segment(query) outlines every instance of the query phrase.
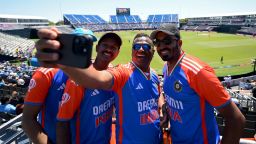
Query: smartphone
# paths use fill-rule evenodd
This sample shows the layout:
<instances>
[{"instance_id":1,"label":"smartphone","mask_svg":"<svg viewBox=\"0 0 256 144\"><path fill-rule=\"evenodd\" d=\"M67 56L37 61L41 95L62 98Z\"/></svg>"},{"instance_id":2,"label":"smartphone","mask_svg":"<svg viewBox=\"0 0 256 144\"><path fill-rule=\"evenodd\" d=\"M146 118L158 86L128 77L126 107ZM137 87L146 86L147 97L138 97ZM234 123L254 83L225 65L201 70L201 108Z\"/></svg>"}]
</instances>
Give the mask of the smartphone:
<instances>
[{"instance_id":1,"label":"smartphone","mask_svg":"<svg viewBox=\"0 0 256 144\"><path fill-rule=\"evenodd\" d=\"M87 68L90 66L91 62L92 51L93 45L93 39L90 35L86 35L80 36L72 34L59 34L58 38L57 39L60 43L61 44L61 48L58 50L45 49L45 52L54 52L58 53L60 57L58 61L52 62L55 63L70 66L74 67L83 68Z\"/></svg>"}]
</instances>

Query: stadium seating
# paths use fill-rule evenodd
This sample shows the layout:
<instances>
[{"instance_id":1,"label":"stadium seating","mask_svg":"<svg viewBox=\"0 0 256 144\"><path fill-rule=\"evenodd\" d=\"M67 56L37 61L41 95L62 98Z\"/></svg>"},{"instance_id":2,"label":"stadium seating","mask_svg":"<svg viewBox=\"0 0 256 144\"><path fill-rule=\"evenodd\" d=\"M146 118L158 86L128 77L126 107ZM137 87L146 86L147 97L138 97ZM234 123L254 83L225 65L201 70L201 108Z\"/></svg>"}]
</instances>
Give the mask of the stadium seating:
<instances>
[{"instance_id":1,"label":"stadium seating","mask_svg":"<svg viewBox=\"0 0 256 144\"><path fill-rule=\"evenodd\" d=\"M148 28L154 29L158 28L161 24L168 23L178 24L179 23L178 14L162 14L158 15L149 15L146 21L148 24Z\"/></svg>"},{"instance_id":2,"label":"stadium seating","mask_svg":"<svg viewBox=\"0 0 256 144\"><path fill-rule=\"evenodd\" d=\"M121 15L119 16L115 15L111 15L110 18L110 22L113 23L141 23L142 21L138 15Z\"/></svg>"},{"instance_id":3,"label":"stadium seating","mask_svg":"<svg viewBox=\"0 0 256 144\"><path fill-rule=\"evenodd\" d=\"M64 33L72 33L74 29L69 26L59 26L55 27L61 32Z\"/></svg>"},{"instance_id":4,"label":"stadium seating","mask_svg":"<svg viewBox=\"0 0 256 144\"><path fill-rule=\"evenodd\" d=\"M14 57L22 57L20 58L28 57L31 55L33 48L34 50L34 45L35 45L34 41L30 40L29 40L15 36L13 36L6 34L0 32L0 54L5 55L11 56Z\"/></svg>"},{"instance_id":5,"label":"stadium seating","mask_svg":"<svg viewBox=\"0 0 256 144\"><path fill-rule=\"evenodd\" d=\"M147 21L149 23L175 23L179 22L178 15L179 14L165 14L161 15L149 15Z\"/></svg>"},{"instance_id":6,"label":"stadium seating","mask_svg":"<svg viewBox=\"0 0 256 144\"><path fill-rule=\"evenodd\" d=\"M242 27L242 29L237 31L239 32L237 33L244 34L254 35L255 37L256 33L256 27Z\"/></svg>"},{"instance_id":7,"label":"stadium seating","mask_svg":"<svg viewBox=\"0 0 256 144\"><path fill-rule=\"evenodd\" d=\"M7 122L0 126L0 143L6 144L17 143L31 143L30 141L24 132L21 127L21 122L22 114L19 115L13 118Z\"/></svg>"},{"instance_id":8,"label":"stadium seating","mask_svg":"<svg viewBox=\"0 0 256 144\"><path fill-rule=\"evenodd\" d=\"M71 25L72 24L102 24L106 23L106 21L97 15L86 15L70 14L64 14L64 21L69 21Z\"/></svg>"}]
</instances>

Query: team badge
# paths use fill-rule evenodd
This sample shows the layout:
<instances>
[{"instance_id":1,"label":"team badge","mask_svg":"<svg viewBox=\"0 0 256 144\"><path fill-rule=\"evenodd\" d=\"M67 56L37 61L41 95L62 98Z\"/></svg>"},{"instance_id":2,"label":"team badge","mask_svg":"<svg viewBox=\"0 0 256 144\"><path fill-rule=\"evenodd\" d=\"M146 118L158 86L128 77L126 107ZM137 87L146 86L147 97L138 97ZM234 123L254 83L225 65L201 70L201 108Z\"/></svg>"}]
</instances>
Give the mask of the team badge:
<instances>
[{"instance_id":1,"label":"team badge","mask_svg":"<svg viewBox=\"0 0 256 144\"><path fill-rule=\"evenodd\" d=\"M180 81L175 81L174 85L174 89L176 92L180 92L182 89L182 85Z\"/></svg>"},{"instance_id":2,"label":"team badge","mask_svg":"<svg viewBox=\"0 0 256 144\"><path fill-rule=\"evenodd\" d=\"M28 87L28 92L30 92L30 90L34 88L35 86L36 88L36 81L33 79L31 79Z\"/></svg>"},{"instance_id":3,"label":"team badge","mask_svg":"<svg viewBox=\"0 0 256 144\"><path fill-rule=\"evenodd\" d=\"M66 103L70 100L70 95L68 93L64 93L62 96L62 99L60 103L61 106Z\"/></svg>"}]
</instances>

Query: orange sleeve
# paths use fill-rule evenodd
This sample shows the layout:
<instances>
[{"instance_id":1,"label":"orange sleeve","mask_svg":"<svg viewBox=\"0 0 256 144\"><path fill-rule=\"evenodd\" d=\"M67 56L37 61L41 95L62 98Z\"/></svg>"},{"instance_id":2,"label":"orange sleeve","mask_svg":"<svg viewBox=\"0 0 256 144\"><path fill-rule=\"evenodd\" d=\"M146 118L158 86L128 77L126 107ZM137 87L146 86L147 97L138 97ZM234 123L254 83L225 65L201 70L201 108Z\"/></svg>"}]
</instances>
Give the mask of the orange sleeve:
<instances>
[{"instance_id":1,"label":"orange sleeve","mask_svg":"<svg viewBox=\"0 0 256 144\"><path fill-rule=\"evenodd\" d=\"M62 97L62 101L60 103L59 107L59 111L57 115L57 119L61 121L64 121L72 119L74 115L79 108L79 107L84 95L84 88L83 88L75 83L75 82L69 79L66 84L66 88L65 89Z\"/></svg>"},{"instance_id":2,"label":"orange sleeve","mask_svg":"<svg viewBox=\"0 0 256 144\"><path fill-rule=\"evenodd\" d=\"M204 97L211 105L215 107L219 107L223 106L230 101L230 97L229 95L216 76L212 68L208 67L205 67L198 72L198 74L193 77L191 81L192 85L192 86L194 89L198 94L200 96Z\"/></svg>"},{"instance_id":3,"label":"orange sleeve","mask_svg":"<svg viewBox=\"0 0 256 144\"><path fill-rule=\"evenodd\" d=\"M44 103L46 96L47 98L49 88L50 88L52 81L52 80L54 77L54 76L58 70L59 69L38 68L33 75L32 79L30 81L29 87L24 102L25 100L25 104L31 104L40 105Z\"/></svg>"},{"instance_id":4,"label":"orange sleeve","mask_svg":"<svg viewBox=\"0 0 256 144\"><path fill-rule=\"evenodd\" d=\"M131 72L131 70L123 65L118 65L118 66L111 69L106 70L111 73L113 77L113 83L112 90L116 91L116 92L121 89L122 89L122 88L125 84L128 79L129 79Z\"/></svg>"}]
</instances>

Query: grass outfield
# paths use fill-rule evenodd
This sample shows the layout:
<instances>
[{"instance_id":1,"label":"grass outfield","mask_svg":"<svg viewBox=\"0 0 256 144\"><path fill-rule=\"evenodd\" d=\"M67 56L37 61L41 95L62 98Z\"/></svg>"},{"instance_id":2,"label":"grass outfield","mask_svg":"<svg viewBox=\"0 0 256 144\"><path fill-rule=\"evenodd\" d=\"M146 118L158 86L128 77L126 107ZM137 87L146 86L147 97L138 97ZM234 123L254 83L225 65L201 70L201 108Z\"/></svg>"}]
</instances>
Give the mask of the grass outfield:
<instances>
[{"instance_id":1,"label":"grass outfield","mask_svg":"<svg viewBox=\"0 0 256 144\"><path fill-rule=\"evenodd\" d=\"M191 32L181 31L181 35L183 42L182 48L188 53L200 58L202 60L206 62L215 69L217 75L220 76L233 75L251 72L253 68L251 64L251 59L256 59L256 39L248 36L236 35L218 33L210 32L212 33L204 32ZM117 33L122 37L123 43L120 53L116 60L112 64L126 63L131 60L131 50L133 37L140 31L122 31ZM163 63L161 59L156 52L150 67L154 68L159 74L161 74ZM103 33L95 33L96 37L100 37ZM221 64L220 59L223 55L223 64ZM146 33L150 34L151 31L143 31ZM95 57L95 50L93 53L93 57Z\"/></svg>"}]
</instances>

